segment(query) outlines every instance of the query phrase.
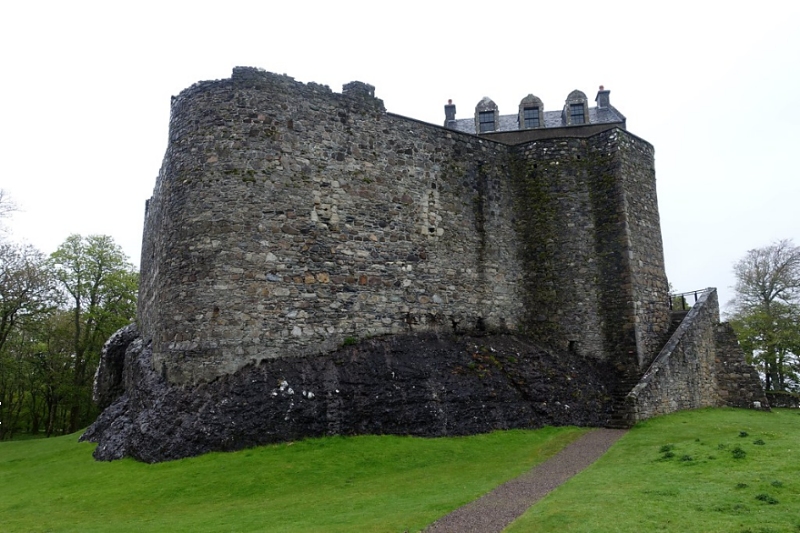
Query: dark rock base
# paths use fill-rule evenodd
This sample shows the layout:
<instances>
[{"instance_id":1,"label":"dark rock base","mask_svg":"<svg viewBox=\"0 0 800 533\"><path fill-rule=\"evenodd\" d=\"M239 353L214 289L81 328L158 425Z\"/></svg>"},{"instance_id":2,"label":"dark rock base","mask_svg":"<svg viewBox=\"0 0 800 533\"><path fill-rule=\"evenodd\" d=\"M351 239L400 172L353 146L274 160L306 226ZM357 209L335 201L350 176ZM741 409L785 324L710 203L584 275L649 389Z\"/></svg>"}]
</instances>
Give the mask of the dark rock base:
<instances>
[{"instance_id":1,"label":"dark rock base","mask_svg":"<svg viewBox=\"0 0 800 533\"><path fill-rule=\"evenodd\" d=\"M526 339L507 335L471 337L427 333L366 340L319 357L272 359L211 382L191 387L172 386L151 368L151 351L137 338L126 350L125 392L110 405L81 438L99 443L93 455L100 460L111 460L129 456L145 462L156 462L198 455L210 451L234 450L265 444L327 435L394 434L434 437L472 434L510 428L536 428L548 425L604 426L611 415L611 387L617 378L608 366L568 353L552 353L541 350Z\"/></svg>"}]
</instances>

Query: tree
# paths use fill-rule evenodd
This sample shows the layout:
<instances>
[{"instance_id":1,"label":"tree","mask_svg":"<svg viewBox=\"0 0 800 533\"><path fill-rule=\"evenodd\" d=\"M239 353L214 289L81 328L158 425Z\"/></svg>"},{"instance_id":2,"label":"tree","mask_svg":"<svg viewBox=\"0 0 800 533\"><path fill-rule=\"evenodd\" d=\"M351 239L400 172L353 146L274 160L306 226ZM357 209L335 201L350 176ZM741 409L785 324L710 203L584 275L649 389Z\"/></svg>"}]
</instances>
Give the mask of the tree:
<instances>
[{"instance_id":1,"label":"tree","mask_svg":"<svg viewBox=\"0 0 800 533\"><path fill-rule=\"evenodd\" d=\"M9 438L17 431L38 433L43 429L47 436L74 431L92 421L98 412L91 399L92 379L103 343L115 331L135 319L138 274L111 237L71 235L48 259L31 247L0 242L0 403L0 438Z\"/></svg>"},{"instance_id":2,"label":"tree","mask_svg":"<svg viewBox=\"0 0 800 533\"><path fill-rule=\"evenodd\" d=\"M736 330L745 353L749 353L750 360L763 372L766 390L786 390L800 387L798 380L798 356L800 352L800 265L800 247L794 245L791 240L781 240L763 248L751 250L733 267L736 281L731 323Z\"/></svg>"},{"instance_id":3,"label":"tree","mask_svg":"<svg viewBox=\"0 0 800 533\"><path fill-rule=\"evenodd\" d=\"M16 204L3 189L0 189L0 232L5 232L6 230L2 220L7 218L14 212L18 209Z\"/></svg>"},{"instance_id":4,"label":"tree","mask_svg":"<svg viewBox=\"0 0 800 533\"><path fill-rule=\"evenodd\" d=\"M17 211L17 205L8 195L3 189L0 189L0 218L5 218L12 212Z\"/></svg>"},{"instance_id":5,"label":"tree","mask_svg":"<svg viewBox=\"0 0 800 533\"><path fill-rule=\"evenodd\" d=\"M0 242L0 352L2 352L8 337L19 321L27 317L43 312L46 308L51 295L52 281L45 267L45 258L39 251L30 246Z\"/></svg>"},{"instance_id":6,"label":"tree","mask_svg":"<svg viewBox=\"0 0 800 533\"><path fill-rule=\"evenodd\" d=\"M26 338L26 328L40 316L53 308L51 299L53 283L45 266L45 256L30 246L0 242L0 403L0 418L4 422L0 427L0 437L13 434L15 426L21 415L22 407L26 399L27 377L26 361L20 349Z\"/></svg>"},{"instance_id":7,"label":"tree","mask_svg":"<svg viewBox=\"0 0 800 533\"><path fill-rule=\"evenodd\" d=\"M62 293L62 306L71 316L72 385L67 401L70 405L68 431L74 431L92 419L94 414L91 402L91 380L103 343L116 330L134 320L136 307L136 295L138 288L138 275L120 248L110 236L94 235L86 237L72 235L51 255L50 262L54 276Z\"/></svg>"}]
</instances>

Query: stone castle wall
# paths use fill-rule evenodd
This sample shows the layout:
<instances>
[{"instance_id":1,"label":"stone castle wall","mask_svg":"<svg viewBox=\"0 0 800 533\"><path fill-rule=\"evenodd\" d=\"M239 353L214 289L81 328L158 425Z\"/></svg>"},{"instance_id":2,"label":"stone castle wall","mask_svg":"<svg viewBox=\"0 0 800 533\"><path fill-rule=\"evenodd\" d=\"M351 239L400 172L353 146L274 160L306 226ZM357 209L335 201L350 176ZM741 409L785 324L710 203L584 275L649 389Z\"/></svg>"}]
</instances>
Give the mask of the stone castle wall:
<instances>
[{"instance_id":1,"label":"stone castle wall","mask_svg":"<svg viewBox=\"0 0 800 533\"><path fill-rule=\"evenodd\" d=\"M636 351L639 355L638 366L643 370L654 360L667 340L670 318L669 306L664 300L664 295L669 293L668 283L664 271L664 261L656 187L653 147L635 136L619 136L618 165L622 189L625 218L623 238L627 240L627 263L630 269L630 280L622 286L631 297Z\"/></svg>"},{"instance_id":2,"label":"stone castle wall","mask_svg":"<svg viewBox=\"0 0 800 533\"><path fill-rule=\"evenodd\" d=\"M518 165L515 177L518 203L517 220L525 259L527 327L538 338L547 339L549 343L587 355L606 354L624 371L635 376L650 362L664 342L669 322L669 309L664 297L668 292L657 206L652 146L619 129L600 133L587 138L560 138L533 142L517 147Z\"/></svg>"},{"instance_id":3,"label":"stone castle wall","mask_svg":"<svg viewBox=\"0 0 800 533\"><path fill-rule=\"evenodd\" d=\"M389 114L364 84L353 84L345 94L253 69L236 68L231 79L197 84L173 100L168 150L146 213L139 320L144 338L152 340L153 366L173 383L209 381L260 359L327 352L352 339L437 329L460 332L486 329L527 333L550 345L602 360L613 359L622 368L640 367L663 338L668 322L667 291L655 193L652 146L617 128L585 138L542 139L515 147Z\"/></svg>"}]
</instances>

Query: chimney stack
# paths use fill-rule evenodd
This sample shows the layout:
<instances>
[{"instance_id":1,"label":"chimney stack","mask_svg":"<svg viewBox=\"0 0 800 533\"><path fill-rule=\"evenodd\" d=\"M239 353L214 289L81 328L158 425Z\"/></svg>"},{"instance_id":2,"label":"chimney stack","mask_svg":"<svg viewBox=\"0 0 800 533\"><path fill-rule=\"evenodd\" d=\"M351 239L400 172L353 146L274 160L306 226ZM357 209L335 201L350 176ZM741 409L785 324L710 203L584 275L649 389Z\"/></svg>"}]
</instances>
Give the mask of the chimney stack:
<instances>
[{"instance_id":1,"label":"chimney stack","mask_svg":"<svg viewBox=\"0 0 800 533\"><path fill-rule=\"evenodd\" d=\"M600 85L595 101L598 109L606 109L610 107L610 100L609 96L610 92L609 90L605 90L603 85Z\"/></svg>"},{"instance_id":2,"label":"chimney stack","mask_svg":"<svg viewBox=\"0 0 800 533\"><path fill-rule=\"evenodd\" d=\"M451 129L455 129L455 124L456 106L452 103L452 99L449 99L447 105L445 105L445 120L444 127Z\"/></svg>"}]
</instances>

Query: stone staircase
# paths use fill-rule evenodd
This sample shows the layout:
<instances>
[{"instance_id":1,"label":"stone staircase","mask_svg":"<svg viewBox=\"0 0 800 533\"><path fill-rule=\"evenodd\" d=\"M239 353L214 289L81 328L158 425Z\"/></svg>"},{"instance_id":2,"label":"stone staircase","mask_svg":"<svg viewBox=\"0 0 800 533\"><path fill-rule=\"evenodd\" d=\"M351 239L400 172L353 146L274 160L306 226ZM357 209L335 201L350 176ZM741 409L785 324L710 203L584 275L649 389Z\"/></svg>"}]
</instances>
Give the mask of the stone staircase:
<instances>
[{"instance_id":1,"label":"stone staircase","mask_svg":"<svg viewBox=\"0 0 800 533\"><path fill-rule=\"evenodd\" d=\"M612 394L612 411L611 416L606 425L607 428L620 429L629 429L633 424L631 409L632 408L627 399L628 394L638 383L638 378L630 377L621 380Z\"/></svg>"},{"instance_id":2,"label":"stone staircase","mask_svg":"<svg viewBox=\"0 0 800 533\"><path fill-rule=\"evenodd\" d=\"M628 403L627 396L639 382L640 376L626 376L619 381L612 395L612 413L606 427L617 429L629 429L634 423L631 411L632 406ZM670 327L664 339L664 345L670 339L682 322L688 313L688 309L679 311L672 311L671 318Z\"/></svg>"}]
</instances>

